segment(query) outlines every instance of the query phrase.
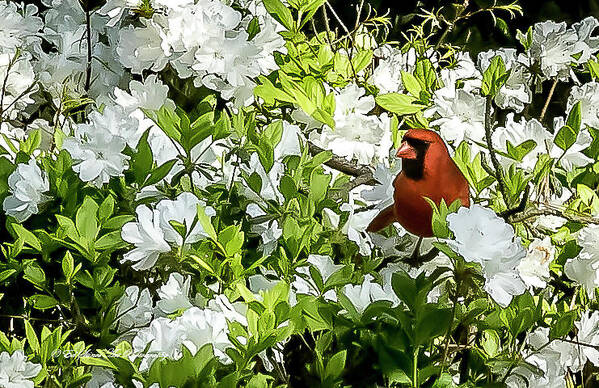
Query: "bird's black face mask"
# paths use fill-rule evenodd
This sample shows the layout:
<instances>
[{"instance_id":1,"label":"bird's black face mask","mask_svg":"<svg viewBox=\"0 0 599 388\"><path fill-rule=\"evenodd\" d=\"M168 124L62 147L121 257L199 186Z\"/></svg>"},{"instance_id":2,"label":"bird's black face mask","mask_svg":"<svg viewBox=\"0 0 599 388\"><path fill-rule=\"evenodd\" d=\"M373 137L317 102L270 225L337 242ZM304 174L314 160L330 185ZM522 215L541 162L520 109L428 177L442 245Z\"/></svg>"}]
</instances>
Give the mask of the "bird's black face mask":
<instances>
[{"instance_id":1,"label":"bird's black face mask","mask_svg":"<svg viewBox=\"0 0 599 388\"><path fill-rule=\"evenodd\" d=\"M430 143L422 140L410 138L404 138L404 140L409 146L415 150L416 156L415 158L404 158L402 161L402 169L407 177L414 180L419 180L423 178L424 172L424 161L427 151L429 147Z\"/></svg>"}]
</instances>

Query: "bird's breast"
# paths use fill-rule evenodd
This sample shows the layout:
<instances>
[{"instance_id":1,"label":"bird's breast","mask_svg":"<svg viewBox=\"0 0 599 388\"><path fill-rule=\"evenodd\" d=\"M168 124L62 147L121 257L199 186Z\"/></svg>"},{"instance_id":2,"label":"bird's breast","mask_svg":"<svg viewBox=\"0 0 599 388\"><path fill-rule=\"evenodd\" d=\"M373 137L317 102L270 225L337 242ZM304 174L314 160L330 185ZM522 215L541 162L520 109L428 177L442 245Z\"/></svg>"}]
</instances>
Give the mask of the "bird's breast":
<instances>
[{"instance_id":1,"label":"bird's breast","mask_svg":"<svg viewBox=\"0 0 599 388\"><path fill-rule=\"evenodd\" d=\"M395 215L399 223L409 232L422 237L432 237L433 233L431 224L433 212L431 206L424 198L430 198L438 207L442 199L449 205L457 199L461 200L463 206L469 206L469 192L467 182L458 169L459 174L453 179L447 175L435 177L427 177L417 180L410 179L403 174L399 175L395 182L394 200L395 204Z\"/></svg>"}]
</instances>

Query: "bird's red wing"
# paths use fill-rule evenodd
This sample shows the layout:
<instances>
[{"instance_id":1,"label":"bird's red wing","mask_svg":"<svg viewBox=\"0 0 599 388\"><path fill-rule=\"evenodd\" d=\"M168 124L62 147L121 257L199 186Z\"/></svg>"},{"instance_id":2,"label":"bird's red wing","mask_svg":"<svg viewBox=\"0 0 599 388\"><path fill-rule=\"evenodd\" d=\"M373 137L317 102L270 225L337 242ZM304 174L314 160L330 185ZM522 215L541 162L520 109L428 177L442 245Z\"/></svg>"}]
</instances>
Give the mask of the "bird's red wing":
<instances>
[{"instance_id":1,"label":"bird's red wing","mask_svg":"<svg viewBox=\"0 0 599 388\"><path fill-rule=\"evenodd\" d=\"M396 217L394 211L394 205L391 205L381 211L371 222L365 231L371 232L375 232L379 231L384 228L396 221Z\"/></svg>"}]
</instances>

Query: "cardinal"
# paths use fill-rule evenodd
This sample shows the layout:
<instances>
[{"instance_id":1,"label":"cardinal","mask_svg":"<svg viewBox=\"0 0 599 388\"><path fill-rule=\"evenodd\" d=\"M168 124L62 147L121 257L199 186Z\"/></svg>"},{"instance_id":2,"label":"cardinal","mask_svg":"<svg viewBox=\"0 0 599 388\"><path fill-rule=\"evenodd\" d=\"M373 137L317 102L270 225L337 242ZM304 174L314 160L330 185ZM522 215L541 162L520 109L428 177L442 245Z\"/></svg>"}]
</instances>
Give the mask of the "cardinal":
<instances>
[{"instance_id":1,"label":"cardinal","mask_svg":"<svg viewBox=\"0 0 599 388\"><path fill-rule=\"evenodd\" d=\"M430 198L438 207L442 199L449 205L459 198L462 206L469 206L469 188L467 180L449 155L447 147L442 139L436 132L425 129L410 129L404 136L400 147L397 152L396 156L402 159L402 170L394 181L394 204L381 211L369 224L367 231L376 232L396 221L400 223L407 231L420 237L416 247L413 257L418 255L419 247L423 237L432 237L432 207L424 198Z\"/></svg>"}]
</instances>

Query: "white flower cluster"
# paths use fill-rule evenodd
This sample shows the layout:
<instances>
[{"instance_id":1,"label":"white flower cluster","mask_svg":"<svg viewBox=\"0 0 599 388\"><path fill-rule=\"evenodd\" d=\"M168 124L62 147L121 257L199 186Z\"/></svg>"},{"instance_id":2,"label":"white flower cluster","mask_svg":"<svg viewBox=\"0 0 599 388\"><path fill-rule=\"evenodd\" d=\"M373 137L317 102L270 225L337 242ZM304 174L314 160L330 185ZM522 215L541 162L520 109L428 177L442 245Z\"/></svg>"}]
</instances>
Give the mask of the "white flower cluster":
<instances>
[{"instance_id":1,"label":"white flower cluster","mask_svg":"<svg viewBox=\"0 0 599 388\"><path fill-rule=\"evenodd\" d=\"M564 386L567 371L580 372L588 360L595 366L599 366L599 352L596 348L599 344L599 313L586 311L581 315L580 320L575 322L577 333L575 337L566 341L558 339L551 341L549 337L549 329L541 327L537 329L528 336L527 343L530 348L523 353L524 360L537 368L542 374L536 373L528 367L522 366L517 366L506 380L508 386L517 388L532 387L539 387L560 388Z\"/></svg>"},{"instance_id":2,"label":"white flower cluster","mask_svg":"<svg viewBox=\"0 0 599 388\"><path fill-rule=\"evenodd\" d=\"M82 181L91 183L98 187L109 182L110 178L122 175L127 166L129 157L122 153L130 139L130 132L138 127L136 120L128 116L120 106L106 107L102 113L94 111L89 114L90 123L78 124L74 131L74 136L65 138L63 142L63 149L67 150L73 159L73 170L78 173Z\"/></svg>"},{"instance_id":3,"label":"white flower cluster","mask_svg":"<svg viewBox=\"0 0 599 388\"><path fill-rule=\"evenodd\" d=\"M140 370L147 370L156 359L166 356L175 360L182 356L183 345L194 355L205 344L212 344L217 357L224 363L231 362L224 349L233 346L228 338L228 322L235 321L247 326L245 315L245 306L238 303L233 304L223 295L218 295L204 306L200 306L190 300L190 277L185 278L178 273L171 273L167 283L162 286L158 292L160 299L154 308L148 289L140 291L137 286L130 286L118 303L119 327L120 331L127 330L122 338L131 338L133 349L139 355L147 348L140 366ZM167 315L178 311L182 313L174 319L168 318Z\"/></svg>"},{"instance_id":4,"label":"white flower cluster","mask_svg":"<svg viewBox=\"0 0 599 388\"><path fill-rule=\"evenodd\" d=\"M379 62L373 72L369 81L379 89L379 93L384 93L399 92L404 89L402 81L402 71L411 73L414 70L416 62L416 51L412 48L405 52L389 45L385 45L374 50L374 55L379 58Z\"/></svg>"},{"instance_id":5,"label":"white flower cluster","mask_svg":"<svg viewBox=\"0 0 599 388\"><path fill-rule=\"evenodd\" d=\"M200 222L194 223L198 205L204 207L205 213L210 217L215 214L214 209L206 205L194 195L188 192L184 192L179 195L176 200L161 200L153 210L144 205L138 206L136 210L137 221L128 223L123 226L121 235L124 240L135 245L134 249L124 254L122 262L130 261L134 263L132 267L136 270L147 270L152 268L158 259L161 253L169 252L172 244L179 247L197 242L207 236ZM174 221L186 226L186 236L181 236L173 227L169 221Z\"/></svg>"},{"instance_id":6,"label":"white flower cluster","mask_svg":"<svg viewBox=\"0 0 599 388\"><path fill-rule=\"evenodd\" d=\"M480 263L485 280L484 288L499 305L506 307L511 301L513 296L522 294L525 290L525 285L516 269L521 259L527 255L520 242L520 238L515 237L514 228L495 214L493 210L473 204L470 208L462 207L458 211L447 216L448 227L454 233L455 239L446 241L448 245L468 262Z\"/></svg>"},{"instance_id":7,"label":"white flower cluster","mask_svg":"<svg viewBox=\"0 0 599 388\"><path fill-rule=\"evenodd\" d=\"M191 1L168 2L164 1L152 1L152 6L161 12L155 12L151 18L141 18L142 26L128 25L119 30L117 51L122 64L134 73L140 74L145 70L160 71L169 63L173 66L181 78L194 77L194 83L198 86L202 85L220 92L225 99L233 98L238 106L253 102L254 78L261 74L267 74L276 68L273 57L275 51L286 52L283 39L278 33L282 28L265 10L261 3L253 4L254 15L244 16L227 4L217 0L202 0L197 2ZM99 12L111 17L110 25L118 25L125 14L124 8L136 8L139 2L130 2L124 6L122 2L110 1ZM251 38L247 29L250 21L255 16L259 20L260 31Z\"/></svg>"},{"instance_id":8,"label":"white flower cluster","mask_svg":"<svg viewBox=\"0 0 599 388\"><path fill-rule=\"evenodd\" d=\"M565 22L557 23L550 21L535 24L532 29L532 41L526 53L526 58L520 62L531 65L539 65L541 72L541 77L545 79L554 79L567 80L572 76L571 65L584 63L599 50L599 39L591 35L599 23L594 17L587 17L580 22L573 24L569 29Z\"/></svg>"},{"instance_id":9,"label":"white flower cluster","mask_svg":"<svg viewBox=\"0 0 599 388\"><path fill-rule=\"evenodd\" d=\"M77 98L87 94L93 98L109 94L114 88L127 82L128 76L118 59L118 55L115 50L118 30L106 27L106 18L96 13L92 13L90 26L91 32L89 39L87 35L86 15L79 0L47 0L46 4L50 7L44 16L43 36L53 49L44 51L41 47L37 47L34 54L37 60L36 71L45 90L51 94L56 106L61 106L61 102L68 97ZM89 40L92 59L89 63L88 50ZM91 68L88 73L88 61Z\"/></svg>"},{"instance_id":10,"label":"white flower cluster","mask_svg":"<svg viewBox=\"0 0 599 388\"><path fill-rule=\"evenodd\" d=\"M335 91L335 112L333 118L335 122L335 129L324 126L320 132L316 130L311 132L309 136L310 141L317 145L349 160L356 159L359 164L369 164L375 159L382 162L387 162L392 144L389 116L385 113L377 116L367 114L376 106L373 95L365 96L365 90L354 84L350 84L339 91Z\"/></svg>"},{"instance_id":11,"label":"white flower cluster","mask_svg":"<svg viewBox=\"0 0 599 388\"><path fill-rule=\"evenodd\" d=\"M567 277L582 285L591 299L595 299L595 288L599 286L599 225L589 225L578 232L578 243L582 249L576 257L569 259L564 266L564 271Z\"/></svg>"},{"instance_id":12,"label":"white flower cluster","mask_svg":"<svg viewBox=\"0 0 599 388\"><path fill-rule=\"evenodd\" d=\"M28 361L27 358L22 350L17 350L10 354L7 352L2 352L0 355L0 386L7 388L32 388L35 386L32 380L41 372L42 366Z\"/></svg>"},{"instance_id":13,"label":"white flower cluster","mask_svg":"<svg viewBox=\"0 0 599 388\"><path fill-rule=\"evenodd\" d=\"M481 83L482 75L473 62L468 53L459 53L456 57L456 62L452 67L441 69L441 80L445 86L434 92L432 107L425 111L425 116L432 119L430 126L438 126L442 137L447 141L452 141L458 144L464 140L472 142L482 142L484 137L484 124L485 98L480 95L479 91ZM457 87L458 82L462 84L461 88Z\"/></svg>"},{"instance_id":14,"label":"white flower cluster","mask_svg":"<svg viewBox=\"0 0 599 388\"><path fill-rule=\"evenodd\" d=\"M42 20L37 16L38 8L34 5L21 5L14 2L0 1L0 80L2 80L2 95L0 99L0 136L0 147L13 156L15 156L11 146L17 145L17 140L21 140L25 134L22 129L16 128L6 121L16 119L18 115L25 115L24 108L35 102L30 96L38 89L36 82L37 78L34 69L35 62L32 53L41 43L39 32L43 25Z\"/></svg>"},{"instance_id":15,"label":"white flower cluster","mask_svg":"<svg viewBox=\"0 0 599 388\"><path fill-rule=\"evenodd\" d=\"M14 217L17 221L22 222L26 220L32 215L38 213L40 204L47 200L47 196L43 194L49 190L49 182L47 178L46 173L41 170L33 158L26 164L22 163L18 164L16 170L8 177L8 184L11 194L4 199L3 208L7 215Z\"/></svg>"}]
</instances>

